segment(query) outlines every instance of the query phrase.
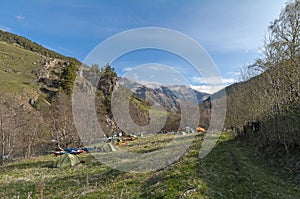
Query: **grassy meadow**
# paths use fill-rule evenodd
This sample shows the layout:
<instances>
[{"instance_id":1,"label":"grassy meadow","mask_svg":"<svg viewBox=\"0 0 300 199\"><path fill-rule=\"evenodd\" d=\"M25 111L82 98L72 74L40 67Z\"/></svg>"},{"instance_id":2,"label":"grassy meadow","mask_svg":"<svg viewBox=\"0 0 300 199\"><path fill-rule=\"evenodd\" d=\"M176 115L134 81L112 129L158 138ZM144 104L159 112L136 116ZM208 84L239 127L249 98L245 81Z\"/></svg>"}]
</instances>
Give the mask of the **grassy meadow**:
<instances>
[{"instance_id":1,"label":"grassy meadow","mask_svg":"<svg viewBox=\"0 0 300 199\"><path fill-rule=\"evenodd\" d=\"M228 133L223 133L214 149L203 159L197 158L204 136L198 133L192 144L183 156L174 163L163 169L142 173L132 173L115 170L101 163L90 154L83 154L78 157L86 162L71 168L59 169L52 166L58 158L53 155L44 156L9 164L4 167L0 168L0 198L7 198L300 198L299 182L292 171L283 170L280 164L269 164L259 155L253 146L248 146L237 140L233 140ZM172 139L174 135L156 135L142 137L123 146L118 146L119 149L140 153L145 153L159 149Z\"/></svg>"}]
</instances>

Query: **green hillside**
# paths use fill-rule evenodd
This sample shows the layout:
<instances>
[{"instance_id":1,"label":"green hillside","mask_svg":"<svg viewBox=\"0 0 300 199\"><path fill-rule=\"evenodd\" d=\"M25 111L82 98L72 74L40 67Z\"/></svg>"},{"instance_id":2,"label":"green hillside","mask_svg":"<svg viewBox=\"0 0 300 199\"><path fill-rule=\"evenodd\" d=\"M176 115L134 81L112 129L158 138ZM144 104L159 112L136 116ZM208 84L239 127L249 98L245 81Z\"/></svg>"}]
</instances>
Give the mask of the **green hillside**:
<instances>
[{"instance_id":1,"label":"green hillside","mask_svg":"<svg viewBox=\"0 0 300 199\"><path fill-rule=\"evenodd\" d=\"M38 44L20 36L0 30L0 76L1 80L0 87L0 94L10 96L19 100L23 103L30 98L37 98L41 93L41 86L43 87L46 85L40 85L46 82L38 82L42 67L48 63L47 69L52 76L49 77L50 80L61 78L59 73L62 73L65 64L55 63L55 59L62 63L71 62L78 66L82 63L73 58L63 56L53 51L47 49ZM56 75L58 77L52 77ZM49 94L44 92L43 94Z\"/></svg>"},{"instance_id":2,"label":"green hillside","mask_svg":"<svg viewBox=\"0 0 300 199\"><path fill-rule=\"evenodd\" d=\"M36 80L35 72L39 69L41 65L46 59L46 57L30 51L2 42L0 42L0 77L1 79L0 90L6 92L18 94L22 92L26 93L27 92L35 92L39 89Z\"/></svg>"},{"instance_id":3,"label":"green hillside","mask_svg":"<svg viewBox=\"0 0 300 199\"><path fill-rule=\"evenodd\" d=\"M24 37L11 33L0 30L0 41L2 41L8 44L11 44L19 47L29 51L37 53L46 57L56 58L61 59L65 59L73 62L77 64L81 64L80 63L77 59L69 57L64 56L58 53L48 49L37 43L30 40Z\"/></svg>"},{"instance_id":4,"label":"green hillside","mask_svg":"<svg viewBox=\"0 0 300 199\"><path fill-rule=\"evenodd\" d=\"M166 168L159 171L146 173L127 173L115 170L99 162L89 155L79 155L80 159L86 162L72 168L61 169L51 168L54 163L58 158L51 155L20 162L8 165L0 169L0 181L1 187L0 194L2 198L25 198L29 197L36 198L242 198L286 198L296 198L300 197L300 189L299 184L293 172L283 173L279 162L275 165L271 166L258 156L254 147L248 146L237 140L232 140L229 134L223 134L218 144L208 156L203 159L198 159L198 153L203 139L203 135L198 135L186 154L175 163ZM119 146L123 149L142 153L147 151L156 150L158 145L160 146L166 144L172 135L158 135L150 138L144 137L130 143L126 146Z\"/></svg>"}]
</instances>

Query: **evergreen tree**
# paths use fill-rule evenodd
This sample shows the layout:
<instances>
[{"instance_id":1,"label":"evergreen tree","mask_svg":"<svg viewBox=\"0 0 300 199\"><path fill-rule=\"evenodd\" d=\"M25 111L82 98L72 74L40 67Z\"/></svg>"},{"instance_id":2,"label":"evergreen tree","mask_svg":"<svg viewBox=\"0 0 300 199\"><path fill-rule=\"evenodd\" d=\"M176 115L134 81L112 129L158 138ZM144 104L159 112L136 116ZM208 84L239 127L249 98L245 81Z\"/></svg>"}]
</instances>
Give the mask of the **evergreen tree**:
<instances>
[{"instance_id":1,"label":"evergreen tree","mask_svg":"<svg viewBox=\"0 0 300 199\"><path fill-rule=\"evenodd\" d=\"M76 64L72 63L69 64L71 65L66 66L63 70L62 74L61 75L61 87L65 93L69 96L72 96L74 84L76 79L76 73L78 68L77 68Z\"/></svg>"}]
</instances>

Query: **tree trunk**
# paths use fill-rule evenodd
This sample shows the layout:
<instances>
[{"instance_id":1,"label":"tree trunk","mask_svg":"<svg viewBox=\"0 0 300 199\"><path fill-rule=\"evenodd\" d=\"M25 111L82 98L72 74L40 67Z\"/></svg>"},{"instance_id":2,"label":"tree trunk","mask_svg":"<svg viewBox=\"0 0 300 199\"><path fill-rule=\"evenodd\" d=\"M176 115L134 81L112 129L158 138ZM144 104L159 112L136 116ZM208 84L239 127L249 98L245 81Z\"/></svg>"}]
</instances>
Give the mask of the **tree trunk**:
<instances>
[{"instance_id":1,"label":"tree trunk","mask_svg":"<svg viewBox=\"0 0 300 199\"><path fill-rule=\"evenodd\" d=\"M5 151L5 136L3 126L3 120L1 115L0 122L1 138L2 143L1 146L2 151L1 154L1 165L2 167L4 163Z\"/></svg>"}]
</instances>

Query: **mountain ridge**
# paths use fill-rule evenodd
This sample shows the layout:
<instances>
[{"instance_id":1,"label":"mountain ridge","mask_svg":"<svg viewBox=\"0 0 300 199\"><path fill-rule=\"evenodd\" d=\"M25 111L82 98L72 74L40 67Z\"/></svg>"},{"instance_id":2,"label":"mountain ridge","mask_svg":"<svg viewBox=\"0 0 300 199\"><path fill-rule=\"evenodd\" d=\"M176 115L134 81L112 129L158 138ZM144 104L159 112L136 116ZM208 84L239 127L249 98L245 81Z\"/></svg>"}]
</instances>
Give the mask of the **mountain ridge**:
<instances>
[{"instance_id":1,"label":"mountain ridge","mask_svg":"<svg viewBox=\"0 0 300 199\"><path fill-rule=\"evenodd\" d=\"M163 85L152 83L146 84L142 84L125 77L119 77L118 79L120 84L124 86L130 90L134 93L140 98L144 100L148 100L160 103L161 105L165 105L169 111L173 111L178 112L180 111L180 103L183 101L190 103L194 105L198 105L211 95L209 94L195 90L185 85Z\"/></svg>"}]
</instances>

